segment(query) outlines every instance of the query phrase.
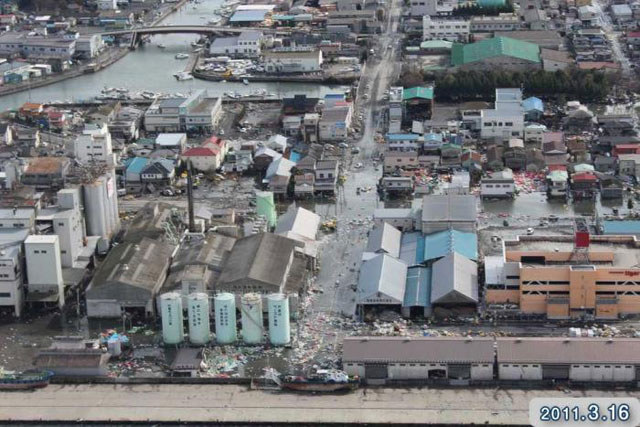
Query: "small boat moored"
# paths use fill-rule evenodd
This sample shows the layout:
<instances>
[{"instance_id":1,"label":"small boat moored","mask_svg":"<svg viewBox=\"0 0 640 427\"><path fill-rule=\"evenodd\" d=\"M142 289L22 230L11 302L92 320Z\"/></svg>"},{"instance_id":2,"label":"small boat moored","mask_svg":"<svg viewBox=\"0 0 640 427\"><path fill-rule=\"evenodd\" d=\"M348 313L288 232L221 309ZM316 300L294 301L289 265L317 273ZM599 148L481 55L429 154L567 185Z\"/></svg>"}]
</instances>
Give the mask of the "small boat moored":
<instances>
[{"instance_id":1,"label":"small boat moored","mask_svg":"<svg viewBox=\"0 0 640 427\"><path fill-rule=\"evenodd\" d=\"M0 371L0 390L27 390L37 388L46 387L54 373L50 371L29 371L21 372Z\"/></svg>"},{"instance_id":2,"label":"small boat moored","mask_svg":"<svg viewBox=\"0 0 640 427\"><path fill-rule=\"evenodd\" d=\"M330 392L347 390L348 391L358 389L360 382L359 377L350 377L343 371L332 369L319 369L312 374L306 377L294 376L284 376L280 381L280 387L283 389L298 391L319 392Z\"/></svg>"},{"instance_id":3,"label":"small boat moored","mask_svg":"<svg viewBox=\"0 0 640 427\"><path fill-rule=\"evenodd\" d=\"M184 60L182 59L187 59L189 58L189 54L183 53L179 53L175 55L175 59Z\"/></svg>"}]
</instances>

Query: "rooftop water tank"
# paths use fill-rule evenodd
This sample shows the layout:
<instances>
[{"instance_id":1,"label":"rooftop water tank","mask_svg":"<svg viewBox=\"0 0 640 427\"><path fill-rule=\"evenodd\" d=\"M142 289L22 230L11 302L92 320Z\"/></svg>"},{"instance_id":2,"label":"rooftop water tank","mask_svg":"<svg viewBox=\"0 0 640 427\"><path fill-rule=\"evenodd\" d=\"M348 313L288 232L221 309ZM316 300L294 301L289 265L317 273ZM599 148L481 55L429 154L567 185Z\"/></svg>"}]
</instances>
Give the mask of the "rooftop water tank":
<instances>
[{"instance_id":1,"label":"rooftop water tank","mask_svg":"<svg viewBox=\"0 0 640 427\"><path fill-rule=\"evenodd\" d=\"M272 345L285 345L290 343L291 336L290 332L289 301L285 294L275 293L267 296L268 307L269 339Z\"/></svg>"},{"instance_id":2,"label":"rooftop water tank","mask_svg":"<svg viewBox=\"0 0 640 427\"><path fill-rule=\"evenodd\" d=\"M193 293L188 296L188 313L189 339L190 343L196 345L205 345L211 340L209 303L208 294L204 293Z\"/></svg>"},{"instance_id":3,"label":"rooftop water tank","mask_svg":"<svg viewBox=\"0 0 640 427\"><path fill-rule=\"evenodd\" d=\"M264 326L263 327L262 306L262 300L260 295L256 293L246 293L241 299L241 307L242 335L243 341L247 344L258 344L262 343Z\"/></svg>"},{"instance_id":4,"label":"rooftop water tank","mask_svg":"<svg viewBox=\"0 0 640 427\"><path fill-rule=\"evenodd\" d=\"M221 293L214 298L215 319L216 337L217 344L229 344L233 343L237 340L236 321L236 313L235 296L230 293Z\"/></svg>"},{"instance_id":5,"label":"rooftop water tank","mask_svg":"<svg viewBox=\"0 0 640 427\"><path fill-rule=\"evenodd\" d=\"M170 345L179 344L184 341L184 331L183 318L182 299L179 293L172 292L161 295L162 334L164 343Z\"/></svg>"}]
</instances>

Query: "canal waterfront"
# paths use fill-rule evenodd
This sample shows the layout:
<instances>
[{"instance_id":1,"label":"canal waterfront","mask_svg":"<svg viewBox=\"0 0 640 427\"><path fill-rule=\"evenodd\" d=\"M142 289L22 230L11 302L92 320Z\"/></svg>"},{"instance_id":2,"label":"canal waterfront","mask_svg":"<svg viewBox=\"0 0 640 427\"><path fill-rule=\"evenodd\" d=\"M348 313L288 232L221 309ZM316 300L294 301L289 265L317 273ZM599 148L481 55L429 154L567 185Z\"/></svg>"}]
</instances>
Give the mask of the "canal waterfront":
<instances>
[{"instance_id":1,"label":"canal waterfront","mask_svg":"<svg viewBox=\"0 0 640 427\"><path fill-rule=\"evenodd\" d=\"M267 92L282 96L290 96L294 94L305 94L309 96L321 96L327 93L345 90L343 86L327 86L315 84L285 83L253 83L247 86L241 83L217 82L198 80L177 81L173 74L184 69L187 61L174 59L177 53L188 53L192 51L191 42L198 39L198 35L188 34L155 35L149 43L132 52L116 63L97 73L85 75L40 88L0 97L0 111L15 108L30 100L34 102L57 101L85 101L99 94L103 87L122 87L137 91L147 90L156 92L185 94L198 89L206 89L215 96L234 91L245 95L263 87ZM160 25L207 25L208 20L214 18L213 11L223 4L223 0L205 0L196 5L189 3L175 13L166 18ZM165 49L158 48L157 44L165 44Z\"/></svg>"}]
</instances>

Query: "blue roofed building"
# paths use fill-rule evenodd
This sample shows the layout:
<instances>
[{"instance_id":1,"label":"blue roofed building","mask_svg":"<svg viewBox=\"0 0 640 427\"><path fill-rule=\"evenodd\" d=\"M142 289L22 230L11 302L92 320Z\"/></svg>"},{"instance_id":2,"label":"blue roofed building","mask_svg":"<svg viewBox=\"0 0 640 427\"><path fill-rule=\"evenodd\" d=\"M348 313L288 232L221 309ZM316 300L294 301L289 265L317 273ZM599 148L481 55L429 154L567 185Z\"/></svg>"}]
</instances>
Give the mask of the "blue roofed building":
<instances>
[{"instance_id":1,"label":"blue roofed building","mask_svg":"<svg viewBox=\"0 0 640 427\"><path fill-rule=\"evenodd\" d=\"M128 192L136 192L142 190L142 185L141 176L143 171L147 166L149 162L149 158L140 157L136 157L125 162L125 184Z\"/></svg>"},{"instance_id":2,"label":"blue roofed building","mask_svg":"<svg viewBox=\"0 0 640 427\"><path fill-rule=\"evenodd\" d=\"M407 317L422 316L426 317L431 315L431 305L430 301L431 295L432 269L427 267L415 266L407 269L406 281L404 298L402 306L402 316Z\"/></svg>"},{"instance_id":3,"label":"blue roofed building","mask_svg":"<svg viewBox=\"0 0 640 427\"><path fill-rule=\"evenodd\" d=\"M607 235L632 235L640 237L640 220L606 220L602 222L602 234Z\"/></svg>"},{"instance_id":4,"label":"blue roofed building","mask_svg":"<svg viewBox=\"0 0 640 427\"><path fill-rule=\"evenodd\" d=\"M450 253L455 252L475 261L477 260L477 235L474 233L463 232L456 230L450 229L425 236L424 252L422 262L428 263L443 257Z\"/></svg>"},{"instance_id":5,"label":"blue roofed building","mask_svg":"<svg viewBox=\"0 0 640 427\"><path fill-rule=\"evenodd\" d=\"M262 23L266 18L269 12L268 10L262 9L257 10L241 10L237 11L233 14L229 20L230 25L236 25L240 26L245 25L249 25Z\"/></svg>"},{"instance_id":6,"label":"blue roofed building","mask_svg":"<svg viewBox=\"0 0 640 427\"><path fill-rule=\"evenodd\" d=\"M506 0L477 0L477 4L482 8L496 8L506 6Z\"/></svg>"},{"instance_id":7,"label":"blue roofed building","mask_svg":"<svg viewBox=\"0 0 640 427\"><path fill-rule=\"evenodd\" d=\"M530 97L521 102L525 113L525 120L530 121L539 121L542 117L544 112L544 108L542 100L536 97Z\"/></svg>"},{"instance_id":8,"label":"blue roofed building","mask_svg":"<svg viewBox=\"0 0 640 427\"><path fill-rule=\"evenodd\" d=\"M400 249L400 254L399 258L409 266L413 266L420 265L424 257L425 240L421 232L411 232L402 234Z\"/></svg>"}]
</instances>

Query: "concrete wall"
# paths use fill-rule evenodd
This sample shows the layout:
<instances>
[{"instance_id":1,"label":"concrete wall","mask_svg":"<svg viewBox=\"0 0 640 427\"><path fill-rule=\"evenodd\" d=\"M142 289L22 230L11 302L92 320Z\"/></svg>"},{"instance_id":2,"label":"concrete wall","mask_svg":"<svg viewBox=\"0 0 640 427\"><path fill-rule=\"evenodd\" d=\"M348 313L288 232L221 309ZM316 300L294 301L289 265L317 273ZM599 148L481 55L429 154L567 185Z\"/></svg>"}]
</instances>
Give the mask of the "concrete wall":
<instances>
[{"instance_id":1,"label":"concrete wall","mask_svg":"<svg viewBox=\"0 0 640 427\"><path fill-rule=\"evenodd\" d=\"M486 363L482 364L471 364L471 380L489 380L493 379L493 363Z\"/></svg>"},{"instance_id":2,"label":"concrete wall","mask_svg":"<svg viewBox=\"0 0 640 427\"><path fill-rule=\"evenodd\" d=\"M434 370L444 370L446 375L447 369L447 365L443 363L390 363L388 366L388 379L427 379L429 376L429 371Z\"/></svg>"}]
</instances>

